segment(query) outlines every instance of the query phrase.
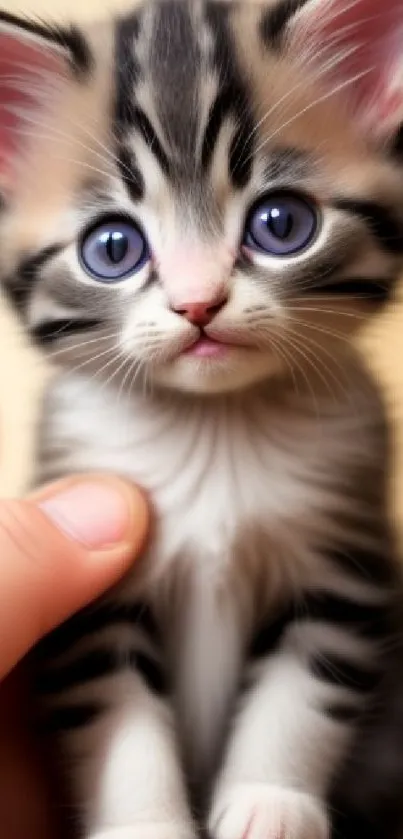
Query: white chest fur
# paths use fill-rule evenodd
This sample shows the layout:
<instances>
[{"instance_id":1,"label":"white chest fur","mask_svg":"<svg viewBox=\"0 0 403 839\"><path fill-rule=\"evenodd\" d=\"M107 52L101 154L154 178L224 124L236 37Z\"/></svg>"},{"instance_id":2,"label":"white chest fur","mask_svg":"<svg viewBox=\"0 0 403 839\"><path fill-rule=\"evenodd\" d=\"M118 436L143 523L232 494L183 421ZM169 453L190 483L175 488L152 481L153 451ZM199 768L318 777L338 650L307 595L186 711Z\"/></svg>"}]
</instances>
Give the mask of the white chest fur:
<instances>
[{"instance_id":1,"label":"white chest fur","mask_svg":"<svg viewBox=\"0 0 403 839\"><path fill-rule=\"evenodd\" d=\"M234 399L184 399L178 396L152 397L136 394L130 402L78 378L60 380L50 397L41 458L41 479L79 470L110 470L130 477L149 492L157 513L157 526L146 575L163 577L174 562L188 563L202 576L218 578L228 570L239 573L263 562L274 587L282 554L298 553L300 560L293 568L293 583L297 581L299 564L306 582L307 570L303 562L304 542L328 506L337 474L358 444L359 437L351 422L346 426L346 416L318 415L302 406L291 405L270 393Z\"/></svg>"},{"instance_id":2,"label":"white chest fur","mask_svg":"<svg viewBox=\"0 0 403 839\"><path fill-rule=\"evenodd\" d=\"M197 736L199 760L216 740L237 680L245 644L256 616L287 591L321 583L323 564L314 547L331 532L333 510L344 503L335 488L347 462L362 456L367 444L358 415L331 409L325 400L321 414L305 401L270 392L247 397L215 400L136 394L129 401L79 378L61 379L50 395L42 446L40 481L73 471L110 470L130 477L148 490L156 511L156 528L147 555L126 584L123 596L134 597L144 585L166 622L168 640L177 663L176 683L184 733L194 745Z\"/></svg>"}]
</instances>

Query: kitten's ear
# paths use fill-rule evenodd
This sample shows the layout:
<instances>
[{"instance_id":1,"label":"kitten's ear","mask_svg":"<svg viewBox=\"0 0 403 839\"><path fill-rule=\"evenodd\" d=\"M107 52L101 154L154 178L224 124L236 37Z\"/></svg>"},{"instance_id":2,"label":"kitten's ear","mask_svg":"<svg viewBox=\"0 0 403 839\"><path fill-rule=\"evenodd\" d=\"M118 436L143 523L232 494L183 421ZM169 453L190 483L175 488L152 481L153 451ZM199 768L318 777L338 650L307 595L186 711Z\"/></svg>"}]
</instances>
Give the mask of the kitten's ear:
<instances>
[{"instance_id":1,"label":"kitten's ear","mask_svg":"<svg viewBox=\"0 0 403 839\"><path fill-rule=\"evenodd\" d=\"M6 12L0 12L0 172L3 180L24 138L24 134L28 135L36 130L40 133L41 114L62 82L70 76L80 77L90 70L90 52L84 37L80 31L73 27L64 29L35 23L24 19L20 19Z\"/></svg>"},{"instance_id":2,"label":"kitten's ear","mask_svg":"<svg viewBox=\"0 0 403 839\"><path fill-rule=\"evenodd\" d=\"M299 10L290 21L288 33L290 47L297 50L311 66L317 66L317 73L323 75L323 81L333 89L337 89L350 100L354 113L365 129L377 139L384 140L391 139L403 120L403 0L305 0L301 0Z\"/></svg>"}]
</instances>

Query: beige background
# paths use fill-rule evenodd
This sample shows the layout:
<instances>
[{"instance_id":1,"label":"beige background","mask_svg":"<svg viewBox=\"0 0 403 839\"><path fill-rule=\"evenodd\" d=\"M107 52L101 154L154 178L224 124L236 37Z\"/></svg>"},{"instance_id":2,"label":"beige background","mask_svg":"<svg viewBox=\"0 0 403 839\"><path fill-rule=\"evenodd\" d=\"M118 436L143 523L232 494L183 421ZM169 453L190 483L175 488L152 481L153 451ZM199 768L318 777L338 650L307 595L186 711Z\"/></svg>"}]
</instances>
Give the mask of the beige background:
<instances>
[{"instance_id":1,"label":"beige background","mask_svg":"<svg viewBox=\"0 0 403 839\"><path fill-rule=\"evenodd\" d=\"M0 460L0 494L11 494L22 491L32 458L32 444L36 414L35 410L45 374L45 367L39 356L25 345L11 316L4 305L0 305L0 402L2 437L2 450ZM399 531L403 541L403 282L396 302L391 305L361 338L360 344L384 390L395 429L395 453L392 480L392 499ZM1 5L13 11L57 18L78 15L81 19L102 16L108 7L128 6L132 0L54 0L3 0Z\"/></svg>"}]
</instances>

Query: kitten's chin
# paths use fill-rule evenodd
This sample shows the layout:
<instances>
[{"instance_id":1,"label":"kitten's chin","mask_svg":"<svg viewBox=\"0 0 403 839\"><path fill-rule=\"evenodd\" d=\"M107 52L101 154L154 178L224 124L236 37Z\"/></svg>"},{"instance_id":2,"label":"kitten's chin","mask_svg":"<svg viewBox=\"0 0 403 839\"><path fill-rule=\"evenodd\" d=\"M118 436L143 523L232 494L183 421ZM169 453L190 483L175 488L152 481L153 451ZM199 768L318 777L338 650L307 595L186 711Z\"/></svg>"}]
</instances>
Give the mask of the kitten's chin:
<instances>
[{"instance_id":1,"label":"kitten's chin","mask_svg":"<svg viewBox=\"0 0 403 839\"><path fill-rule=\"evenodd\" d=\"M227 393L245 389L259 382L277 375L282 369L281 361L269 353L265 354L260 350L248 349L240 347L233 347L224 357L218 358L207 357L203 358L182 354L173 361L154 367L150 372L150 376L158 386L189 392L210 394Z\"/></svg>"}]
</instances>

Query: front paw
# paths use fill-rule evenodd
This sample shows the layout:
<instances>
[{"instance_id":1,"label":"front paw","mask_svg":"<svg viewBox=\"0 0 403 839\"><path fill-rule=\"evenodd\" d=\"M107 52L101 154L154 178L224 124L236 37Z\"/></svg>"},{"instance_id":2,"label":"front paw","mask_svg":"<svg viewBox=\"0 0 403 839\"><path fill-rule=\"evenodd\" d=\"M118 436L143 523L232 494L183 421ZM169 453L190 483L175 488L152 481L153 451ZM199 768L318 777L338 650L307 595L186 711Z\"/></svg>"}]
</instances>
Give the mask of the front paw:
<instances>
[{"instance_id":1,"label":"front paw","mask_svg":"<svg viewBox=\"0 0 403 839\"><path fill-rule=\"evenodd\" d=\"M213 809L209 825L210 831L214 839L328 839L330 835L329 822L324 805L315 797L308 794L279 786L253 783L233 786L220 795Z\"/></svg>"}]
</instances>

